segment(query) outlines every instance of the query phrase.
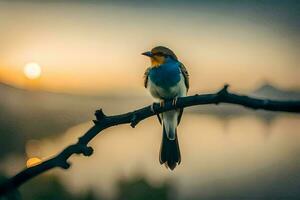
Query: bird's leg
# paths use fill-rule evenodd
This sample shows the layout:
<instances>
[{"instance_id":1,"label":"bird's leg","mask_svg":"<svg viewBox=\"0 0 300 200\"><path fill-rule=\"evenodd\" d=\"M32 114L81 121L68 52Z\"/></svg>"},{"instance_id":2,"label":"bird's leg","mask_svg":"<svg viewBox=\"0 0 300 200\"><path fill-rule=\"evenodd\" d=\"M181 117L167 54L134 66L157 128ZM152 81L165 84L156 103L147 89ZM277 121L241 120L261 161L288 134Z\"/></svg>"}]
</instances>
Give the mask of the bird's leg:
<instances>
[{"instance_id":1,"label":"bird's leg","mask_svg":"<svg viewBox=\"0 0 300 200\"><path fill-rule=\"evenodd\" d=\"M177 103L178 97L176 97L172 100L172 104L175 108L177 105Z\"/></svg>"},{"instance_id":2,"label":"bird's leg","mask_svg":"<svg viewBox=\"0 0 300 200\"><path fill-rule=\"evenodd\" d=\"M155 103L153 103L150 108L153 113L157 113L156 112L154 108Z\"/></svg>"},{"instance_id":3,"label":"bird's leg","mask_svg":"<svg viewBox=\"0 0 300 200\"><path fill-rule=\"evenodd\" d=\"M163 108L165 105L165 100L160 100L160 108Z\"/></svg>"}]
</instances>

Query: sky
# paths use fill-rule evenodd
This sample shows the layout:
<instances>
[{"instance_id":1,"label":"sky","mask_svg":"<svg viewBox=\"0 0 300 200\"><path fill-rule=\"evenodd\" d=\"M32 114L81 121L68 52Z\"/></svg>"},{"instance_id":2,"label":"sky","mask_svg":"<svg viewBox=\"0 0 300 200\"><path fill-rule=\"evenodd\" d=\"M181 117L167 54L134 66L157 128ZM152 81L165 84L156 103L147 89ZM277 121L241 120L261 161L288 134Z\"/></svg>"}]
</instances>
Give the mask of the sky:
<instances>
[{"instance_id":1,"label":"sky","mask_svg":"<svg viewBox=\"0 0 300 200\"><path fill-rule=\"evenodd\" d=\"M208 1L167 1L163 3L159 1L144 2L134 1L115 1L111 3L107 1L54 1L15 1L0 0L0 81L19 87L29 89L38 89L59 92L99 95L104 94L144 94L143 81L143 73L151 62L140 54L158 45L163 45L172 49L188 69L191 79L191 92L211 91L220 88L224 83L228 83L236 90L251 90L267 82L283 89L300 89L300 83L298 79L300 73L299 61L300 49L299 1ZM23 73L25 64L33 62L37 63L41 66L42 72L40 77L34 80L28 79Z\"/></svg>"}]
</instances>

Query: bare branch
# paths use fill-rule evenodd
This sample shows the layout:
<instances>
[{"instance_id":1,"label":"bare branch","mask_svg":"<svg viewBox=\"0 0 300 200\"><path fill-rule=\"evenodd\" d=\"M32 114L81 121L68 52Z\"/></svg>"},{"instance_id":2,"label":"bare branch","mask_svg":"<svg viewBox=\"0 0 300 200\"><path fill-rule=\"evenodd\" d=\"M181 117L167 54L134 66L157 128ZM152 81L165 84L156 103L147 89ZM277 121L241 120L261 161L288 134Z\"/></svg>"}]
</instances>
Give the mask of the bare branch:
<instances>
[{"instance_id":1,"label":"bare branch","mask_svg":"<svg viewBox=\"0 0 300 200\"><path fill-rule=\"evenodd\" d=\"M19 187L21 185L32 178L46 171L56 167L59 167L63 169L68 169L71 165L67 160L74 154L82 154L85 156L89 156L93 154L93 149L86 145L99 133L105 129L116 125L125 124L130 124L133 128L141 121L147 118L162 112L178 108L188 107L197 105L225 103L241 105L253 109L261 109L271 111L281 111L295 113L300 113L300 101L277 101L273 100L252 98L247 96L239 95L228 92L228 85L225 85L220 91L214 94L207 94L190 96L178 98L176 107L172 105L172 101L167 101L162 109L156 102L154 105L155 114L151 110L151 106L144 107L135 111L119 115L110 116L106 116L101 109L96 111L96 120L94 120L95 125L82 136L79 138L78 142L67 147L64 150L54 157L35 166L25 169L4 182L0 186L0 196Z\"/></svg>"}]
</instances>

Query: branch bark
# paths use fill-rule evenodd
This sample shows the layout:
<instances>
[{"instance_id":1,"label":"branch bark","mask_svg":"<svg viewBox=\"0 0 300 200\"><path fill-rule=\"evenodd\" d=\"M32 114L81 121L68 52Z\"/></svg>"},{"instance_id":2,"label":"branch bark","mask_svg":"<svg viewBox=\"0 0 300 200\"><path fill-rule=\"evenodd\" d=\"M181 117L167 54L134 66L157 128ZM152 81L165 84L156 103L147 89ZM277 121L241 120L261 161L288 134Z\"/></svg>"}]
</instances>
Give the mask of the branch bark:
<instances>
[{"instance_id":1,"label":"branch bark","mask_svg":"<svg viewBox=\"0 0 300 200\"><path fill-rule=\"evenodd\" d=\"M68 169L71 165L67 160L74 154L83 154L84 156L88 156L92 155L93 151L92 147L89 147L88 144L96 135L105 129L114 126L122 124L130 124L133 128L141 121L162 112L174 109L188 107L197 105L225 103L232 104L241 105L248 108L255 109L259 109L271 111L281 111L293 113L300 113L300 101L279 101L253 98L228 92L228 85L225 85L219 92L212 94L207 94L190 96L178 98L176 107L172 105L172 101L167 101L164 107L160 107L156 102L153 106L156 113L151 112L151 105L134 111L123 114L111 116L106 116L101 109L95 112L96 120L94 120L95 125L88 130L84 135L79 138L77 143L70 145L54 157L35 166L23 170L14 176L8 179L1 184L0 185L0 196L1 196L17 188L24 183L34 177L44 172L57 167L64 169Z\"/></svg>"}]
</instances>

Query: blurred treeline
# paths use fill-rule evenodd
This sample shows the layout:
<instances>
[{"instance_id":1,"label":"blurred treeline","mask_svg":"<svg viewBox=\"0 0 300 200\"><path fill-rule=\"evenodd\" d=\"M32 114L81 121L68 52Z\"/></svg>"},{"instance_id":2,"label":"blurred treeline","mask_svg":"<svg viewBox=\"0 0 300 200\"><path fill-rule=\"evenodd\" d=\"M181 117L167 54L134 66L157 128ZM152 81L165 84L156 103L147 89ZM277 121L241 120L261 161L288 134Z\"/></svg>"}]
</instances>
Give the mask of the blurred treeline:
<instances>
[{"instance_id":1,"label":"blurred treeline","mask_svg":"<svg viewBox=\"0 0 300 200\"><path fill-rule=\"evenodd\" d=\"M100 194L95 194L93 190L89 190L79 194L74 194L70 193L57 176L49 175L43 175L38 177L31 180L22 186L19 190L14 192L10 194L5 197L0 198L0 200L103 200L108 199ZM170 199L173 195L171 193L172 189L170 184L164 184L155 187L148 183L145 178L140 176L136 176L135 178L127 180L125 179L119 180L117 189L118 193L116 195L112 200L165 200Z\"/></svg>"}]
</instances>

